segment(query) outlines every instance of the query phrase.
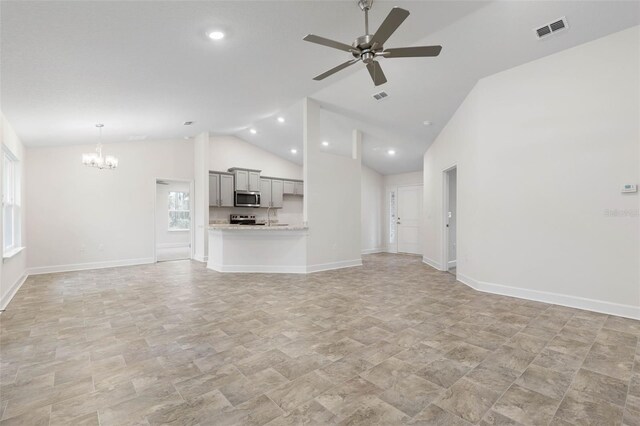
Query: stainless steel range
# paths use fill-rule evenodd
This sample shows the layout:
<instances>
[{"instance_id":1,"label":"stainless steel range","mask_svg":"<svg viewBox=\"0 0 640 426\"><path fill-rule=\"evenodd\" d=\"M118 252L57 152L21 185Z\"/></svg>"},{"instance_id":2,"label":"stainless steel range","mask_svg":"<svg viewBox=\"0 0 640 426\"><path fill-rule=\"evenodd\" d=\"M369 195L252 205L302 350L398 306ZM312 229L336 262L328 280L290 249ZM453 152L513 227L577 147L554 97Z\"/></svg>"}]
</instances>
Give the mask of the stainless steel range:
<instances>
[{"instance_id":1,"label":"stainless steel range","mask_svg":"<svg viewBox=\"0 0 640 426\"><path fill-rule=\"evenodd\" d=\"M256 216L254 215L247 215L231 214L230 217L230 224L243 225L265 225L262 223L256 223Z\"/></svg>"}]
</instances>

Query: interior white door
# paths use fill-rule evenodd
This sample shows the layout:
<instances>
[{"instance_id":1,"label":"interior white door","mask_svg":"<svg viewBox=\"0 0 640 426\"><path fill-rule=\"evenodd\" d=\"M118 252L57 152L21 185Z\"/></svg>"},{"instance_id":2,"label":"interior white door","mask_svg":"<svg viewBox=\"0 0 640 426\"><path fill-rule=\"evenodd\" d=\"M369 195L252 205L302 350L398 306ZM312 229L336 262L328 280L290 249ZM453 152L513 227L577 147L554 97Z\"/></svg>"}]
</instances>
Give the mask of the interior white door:
<instances>
[{"instance_id":1,"label":"interior white door","mask_svg":"<svg viewBox=\"0 0 640 426\"><path fill-rule=\"evenodd\" d=\"M398 188L397 229L397 236L398 252L414 254L421 254L422 250L420 240L420 224L422 213L422 186L407 186Z\"/></svg>"}]
</instances>

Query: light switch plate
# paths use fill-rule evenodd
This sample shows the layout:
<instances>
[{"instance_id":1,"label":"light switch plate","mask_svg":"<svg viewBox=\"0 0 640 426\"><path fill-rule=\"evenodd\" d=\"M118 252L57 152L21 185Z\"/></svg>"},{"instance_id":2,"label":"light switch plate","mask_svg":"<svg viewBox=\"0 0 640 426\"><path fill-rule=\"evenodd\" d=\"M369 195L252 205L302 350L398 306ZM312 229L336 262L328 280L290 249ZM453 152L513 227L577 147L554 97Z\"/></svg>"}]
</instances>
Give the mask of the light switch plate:
<instances>
[{"instance_id":1,"label":"light switch plate","mask_svg":"<svg viewBox=\"0 0 640 426\"><path fill-rule=\"evenodd\" d=\"M633 193L637 192L637 185L635 184L623 184L621 192L624 193Z\"/></svg>"}]
</instances>

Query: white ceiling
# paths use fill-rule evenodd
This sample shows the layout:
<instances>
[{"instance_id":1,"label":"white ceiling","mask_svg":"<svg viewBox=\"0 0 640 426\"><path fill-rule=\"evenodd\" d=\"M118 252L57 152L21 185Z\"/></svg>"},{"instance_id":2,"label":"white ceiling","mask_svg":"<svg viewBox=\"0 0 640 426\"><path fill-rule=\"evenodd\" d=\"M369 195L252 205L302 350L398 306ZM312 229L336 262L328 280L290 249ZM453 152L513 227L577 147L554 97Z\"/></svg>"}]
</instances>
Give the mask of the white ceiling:
<instances>
[{"instance_id":1,"label":"white ceiling","mask_svg":"<svg viewBox=\"0 0 640 426\"><path fill-rule=\"evenodd\" d=\"M105 122L104 141L125 141L138 136L156 139L187 137L206 130L219 134L234 134L286 158L301 162L301 98L312 95L327 109L354 118L364 125L364 163L385 174L421 169L423 153L479 78L638 24L639 2L588 1L420 2L375 2L370 21L374 30L393 5L410 9L411 15L389 41L387 47L424 44L441 44L445 47L438 58L380 60L390 82L375 89L361 63L318 83L312 77L346 60L348 54L301 41L308 32L347 42L363 33L363 16L353 0L336 2L248 1L207 2L193 1L59 2L1 1L0 56L2 110L27 146L91 143L96 139L95 122ZM531 29L566 15L570 29L547 40L537 41ZM219 44L207 39L206 32L220 28L228 34ZM383 88L391 97L378 103L370 95ZM391 146L398 152L393 159L384 154ZM289 151L296 143L300 152L294 159ZM276 115L287 116L284 125L275 121ZM254 125L259 132L252 136L246 129ZM182 126L183 121L196 121L192 127ZM422 126L423 120L432 120L432 127Z\"/></svg>"}]
</instances>

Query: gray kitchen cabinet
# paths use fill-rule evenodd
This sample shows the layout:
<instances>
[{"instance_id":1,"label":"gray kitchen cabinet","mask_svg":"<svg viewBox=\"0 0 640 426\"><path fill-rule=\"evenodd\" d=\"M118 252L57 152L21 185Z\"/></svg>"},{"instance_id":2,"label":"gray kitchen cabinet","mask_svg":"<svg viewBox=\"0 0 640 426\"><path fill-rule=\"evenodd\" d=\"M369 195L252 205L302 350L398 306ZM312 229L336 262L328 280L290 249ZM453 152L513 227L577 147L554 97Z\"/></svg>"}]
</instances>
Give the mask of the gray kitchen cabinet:
<instances>
[{"instance_id":1,"label":"gray kitchen cabinet","mask_svg":"<svg viewBox=\"0 0 640 426\"><path fill-rule=\"evenodd\" d=\"M271 179L271 207L276 208L283 208L284 181L277 179Z\"/></svg>"},{"instance_id":2,"label":"gray kitchen cabinet","mask_svg":"<svg viewBox=\"0 0 640 426\"><path fill-rule=\"evenodd\" d=\"M294 194L297 195L304 195L304 183L302 182L295 182L294 187Z\"/></svg>"},{"instance_id":3,"label":"gray kitchen cabinet","mask_svg":"<svg viewBox=\"0 0 640 426\"><path fill-rule=\"evenodd\" d=\"M220 184L219 197L220 201L219 205L222 207L234 207L234 176L229 174L220 174Z\"/></svg>"},{"instance_id":4,"label":"gray kitchen cabinet","mask_svg":"<svg viewBox=\"0 0 640 426\"><path fill-rule=\"evenodd\" d=\"M260 191L261 189L260 176L260 172L258 171L248 171L248 191L253 192Z\"/></svg>"},{"instance_id":5,"label":"gray kitchen cabinet","mask_svg":"<svg viewBox=\"0 0 640 426\"><path fill-rule=\"evenodd\" d=\"M262 178L260 180L260 207L271 207L272 189L272 179Z\"/></svg>"},{"instance_id":6,"label":"gray kitchen cabinet","mask_svg":"<svg viewBox=\"0 0 640 426\"><path fill-rule=\"evenodd\" d=\"M279 179L265 178L264 177L260 179L261 207L282 208L283 206L283 180Z\"/></svg>"},{"instance_id":7,"label":"gray kitchen cabinet","mask_svg":"<svg viewBox=\"0 0 640 426\"><path fill-rule=\"evenodd\" d=\"M234 176L227 173L221 173L209 172L209 207L234 207Z\"/></svg>"},{"instance_id":8,"label":"gray kitchen cabinet","mask_svg":"<svg viewBox=\"0 0 640 426\"><path fill-rule=\"evenodd\" d=\"M295 182L293 181L289 181L285 180L283 184L283 193L289 195L293 195L295 190Z\"/></svg>"},{"instance_id":9,"label":"gray kitchen cabinet","mask_svg":"<svg viewBox=\"0 0 640 426\"><path fill-rule=\"evenodd\" d=\"M235 191L249 191L249 172L245 170L234 170L235 180Z\"/></svg>"},{"instance_id":10,"label":"gray kitchen cabinet","mask_svg":"<svg viewBox=\"0 0 640 426\"><path fill-rule=\"evenodd\" d=\"M220 196L220 174L215 174L209 173L209 206L214 207L219 206Z\"/></svg>"}]
</instances>

